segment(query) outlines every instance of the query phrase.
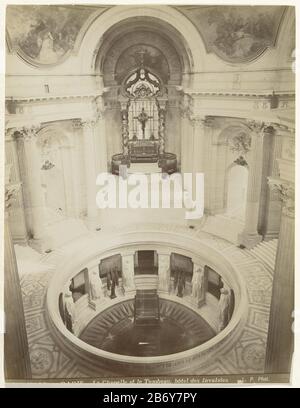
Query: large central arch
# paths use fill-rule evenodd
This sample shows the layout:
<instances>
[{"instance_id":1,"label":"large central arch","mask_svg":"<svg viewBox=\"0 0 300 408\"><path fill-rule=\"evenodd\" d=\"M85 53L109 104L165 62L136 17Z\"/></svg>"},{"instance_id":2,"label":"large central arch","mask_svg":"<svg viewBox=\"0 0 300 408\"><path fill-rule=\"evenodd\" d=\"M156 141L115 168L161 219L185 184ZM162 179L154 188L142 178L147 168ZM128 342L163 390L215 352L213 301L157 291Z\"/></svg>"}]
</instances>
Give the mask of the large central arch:
<instances>
[{"instance_id":1,"label":"large central arch","mask_svg":"<svg viewBox=\"0 0 300 408\"><path fill-rule=\"evenodd\" d=\"M113 26L118 23L127 19L140 16L149 17L157 20L163 23L167 23L175 29L181 37L189 56L194 71L199 71L203 66L203 58L206 54L205 47L201 37L194 25L184 16L180 12L169 6L145 6L141 7L133 6L117 6L106 11L96 18L89 28L82 42L79 53L81 64L81 72L85 74L94 73L95 69L96 57L101 46L104 34Z\"/></svg>"}]
</instances>

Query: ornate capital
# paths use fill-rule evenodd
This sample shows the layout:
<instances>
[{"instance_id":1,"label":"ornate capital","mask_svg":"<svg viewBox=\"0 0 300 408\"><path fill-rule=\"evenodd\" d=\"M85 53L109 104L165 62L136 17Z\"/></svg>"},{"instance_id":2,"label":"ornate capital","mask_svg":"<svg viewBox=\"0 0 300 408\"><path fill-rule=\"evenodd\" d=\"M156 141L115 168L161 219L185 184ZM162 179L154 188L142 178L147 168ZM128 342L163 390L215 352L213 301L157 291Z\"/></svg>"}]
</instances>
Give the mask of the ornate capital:
<instances>
[{"instance_id":1,"label":"ornate capital","mask_svg":"<svg viewBox=\"0 0 300 408\"><path fill-rule=\"evenodd\" d=\"M6 139L10 139L14 138L15 132L18 130L14 127L10 128L6 128L5 131L5 137Z\"/></svg>"},{"instance_id":2,"label":"ornate capital","mask_svg":"<svg viewBox=\"0 0 300 408\"><path fill-rule=\"evenodd\" d=\"M295 211L295 187L294 183L293 183L279 179L269 178L268 181L269 186L272 191L274 191L278 192L281 202L282 200L283 205L282 210L283 214L284 214L290 217L294 217Z\"/></svg>"},{"instance_id":3,"label":"ornate capital","mask_svg":"<svg viewBox=\"0 0 300 408\"><path fill-rule=\"evenodd\" d=\"M272 127L271 123L267 123L260 121L250 120L246 122L248 128L253 132L257 134L263 135L264 133L273 134L274 130L273 125Z\"/></svg>"},{"instance_id":4,"label":"ornate capital","mask_svg":"<svg viewBox=\"0 0 300 408\"><path fill-rule=\"evenodd\" d=\"M93 129L96 123L96 119L92 118L91 119L83 120L82 120L80 124L83 129L85 128L88 129Z\"/></svg>"},{"instance_id":5,"label":"ornate capital","mask_svg":"<svg viewBox=\"0 0 300 408\"><path fill-rule=\"evenodd\" d=\"M33 125L29 127L16 128L14 134L16 138L22 138L25 140L30 140L38 136L37 135L37 134L40 129L40 126L34 125Z\"/></svg>"},{"instance_id":6,"label":"ornate capital","mask_svg":"<svg viewBox=\"0 0 300 408\"><path fill-rule=\"evenodd\" d=\"M13 202L17 197L21 184L19 183L15 183L17 184L7 184L5 187L5 210L7 210L11 207Z\"/></svg>"},{"instance_id":7,"label":"ornate capital","mask_svg":"<svg viewBox=\"0 0 300 408\"><path fill-rule=\"evenodd\" d=\"M203 126L209 128L215 128L219 126L219 124L217 120L217 118L213 117L205 117L202 121Z\"/></svg>"}]
</instances>

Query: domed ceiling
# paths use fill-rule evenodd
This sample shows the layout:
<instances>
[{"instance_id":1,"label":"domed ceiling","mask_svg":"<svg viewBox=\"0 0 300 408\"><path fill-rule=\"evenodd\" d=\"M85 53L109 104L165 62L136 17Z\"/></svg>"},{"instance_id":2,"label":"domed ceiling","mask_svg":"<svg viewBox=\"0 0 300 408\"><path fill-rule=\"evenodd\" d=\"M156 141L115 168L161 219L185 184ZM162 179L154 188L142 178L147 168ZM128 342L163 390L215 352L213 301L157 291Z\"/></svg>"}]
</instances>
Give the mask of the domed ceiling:
<instances>
[{"instance_id":1,"label":"domed ceiling","mask_svg":"<svg viewBox=\"0 0 300 408\"><path fill-rule=\"evenodd\" d=\"M95 18L113 6L90 6L86 5L50 6L46 5L38 6L10 5L7 9L7 40L10 51L15 51L24 59L36 65L55 64L64 60L72 50L76 51L87 29ZM226 61L233 63L248 62L258 57L269 47L275 45L281 22L285 11L285 7L276 6L175 6L177 10L186 16L195 26L202 37L208 52L213 52Z\"/></svg>"}]
</instances>

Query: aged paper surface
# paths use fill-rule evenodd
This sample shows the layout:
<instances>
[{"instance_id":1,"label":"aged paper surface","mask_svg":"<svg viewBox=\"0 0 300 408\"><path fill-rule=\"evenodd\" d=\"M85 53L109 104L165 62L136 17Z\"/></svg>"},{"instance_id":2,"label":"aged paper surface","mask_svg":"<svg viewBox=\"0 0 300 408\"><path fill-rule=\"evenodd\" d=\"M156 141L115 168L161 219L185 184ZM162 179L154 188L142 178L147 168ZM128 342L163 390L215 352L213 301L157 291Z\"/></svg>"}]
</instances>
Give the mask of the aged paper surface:
<instances>
[{"instance_id":1,"label":"aged paper surface","mask_svg":"<svg viewBox=\"0 0 300 408\"><path fill-rule=\"evenodd\" d=\"M5 104L2 145L4 207L3 284L4 288L3 349L4 381L8 387L15 384L88 383L93 384L199 386L290 384L295 376L295 353L297 342L297 308L295 304L295 139L296 9L293 5L205 4L198 2L149 5L67 1L60 4L8 3L2 9L5 28L4 51Z\"/></svg>"}]
</instances>

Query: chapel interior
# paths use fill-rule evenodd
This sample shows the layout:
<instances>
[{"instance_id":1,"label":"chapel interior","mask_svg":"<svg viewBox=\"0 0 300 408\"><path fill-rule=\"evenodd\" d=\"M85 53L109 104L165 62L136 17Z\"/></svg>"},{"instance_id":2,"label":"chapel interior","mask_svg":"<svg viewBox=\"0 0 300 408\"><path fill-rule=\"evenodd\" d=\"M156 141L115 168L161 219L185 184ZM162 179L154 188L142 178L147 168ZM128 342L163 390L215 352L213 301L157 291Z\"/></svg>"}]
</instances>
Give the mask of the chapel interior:
<instances>
[{"instance_id":1,"label":"chapel interior","mask_svg":"<svg viewBox=\"0 0 300 408\"><path fill-rule=\"evenodd\" d=\"M127 377L187 375L273 374L286 379L290 372L293 353L294 264L295 108L295 10L287 6L173 6L45 5L41 6L9 5L6 10L5 195L5 271L4 275L6 331L4 337L6 381L97 379ZM150 205L150 194L141 207L100 208L96 199L99 188L98 174L107 174L115 183L118 195L121 191L120 182L132 176L144 175L149 183L156 174L162 184L176 175L204 173L202 217L187 217L185 207Z\"/></svg>"}]
</instances>

